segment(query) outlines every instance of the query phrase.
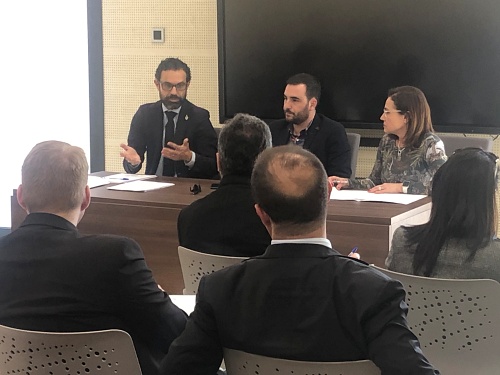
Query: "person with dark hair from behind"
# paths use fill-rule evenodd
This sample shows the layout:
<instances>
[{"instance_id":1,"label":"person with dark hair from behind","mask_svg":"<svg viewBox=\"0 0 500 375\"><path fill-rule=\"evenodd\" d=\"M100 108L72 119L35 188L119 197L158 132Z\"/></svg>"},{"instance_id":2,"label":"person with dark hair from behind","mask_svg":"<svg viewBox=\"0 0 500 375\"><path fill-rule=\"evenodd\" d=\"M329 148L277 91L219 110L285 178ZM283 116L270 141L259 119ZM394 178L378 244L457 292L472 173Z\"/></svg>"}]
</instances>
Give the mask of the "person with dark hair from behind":
<instances>
[{"instance_id":1,"label":"person with dark hair from behind","mask_svg":"<svg viewBox=\"0 0 500 375\"><path fill-rule=\"evenodd\" d=\"M496 239L497 216L496 193L498 182L498 157L490 152L486 152L478 148L466 148L455 152L435 174L432 186L432 206L430 218L427 223L411 227L400 227L395 231L386 265L391 270L404 273L430 277L467 279L472 278L488 278L500 281L500 241Z\"/></svg>"},{"instance_id":2,"label":"person with dark hair from behind","mask_svg":"<svg viewBox=\"0 0 500 375\"><path fill-rule=\"evenodd\" d=\"M21 329L55 332L68 332L119 329L125 330L132 336L143 375L153 375L158 373L158 363L165 355L172 341L184 328L187 318L186 314L172 303L168 295L159 288L145 262L143 253L136 242L128 238L111 235L81 235L76 228L90 203L90 190L87 184L88 166L84 151L80 148L58 141L48 141L37 144L27 156L22 167L22 182L17 191L18 202L29 214L19 227L0 239L0 324Z\"/></svg>"},{"instance_id":3,"label":"person with dark hair from behind","mask_svg":"<svg viewBox=\"0 0 500 375\"><path fill-rule=\"evenodd\" d=\"M350 361L370 359L379 367L383 375L418 374L439 374L423 355L417 338L408 328L406 317L405 291L400 283L384 275L363 262L338 254L326 237L326 217L330 188L323 165L311 152L295 146L282 146L266 150L259 155L253 171L251 183L257 213L271 234L272 242L264 254L203 277L199 285L196 305L183 333L174 341L162 366L162 375L215 374L223 356L223 347L271 357L307 361Z\"/></svg>"},{"instance_id":4,"label":"person with dark hair from behind","mask_svg":"<svg viewBox=\"0 0 500 375\"><path fill-rule=\"evenodd\" d=\"M207 196L194 202L180 212L178 219L178 236L180 245L197 251L219 255L248 257L262 254L271 241L269 234L257 215L254 208L254 201L251 194L250 179L255 160L260 153L267 148L271 147L271 135L267 125L261 120L256 117L246 114L238 114L223 126L219 135L217 159L218 169L222 177L218 189Z\"/></svg>"},{"instance_id":5,"label":"person with dark hair from behind","mask_svg":"<svg viewBox=\"0 0 500 375\"><path fill-rule=\"evenodd\" d=\"M401 86L389 90L381 118L385 134L382 138L378 147L375 165L368 179L345 179L340 176L331 176L328 181L338 189L346 186L356 189L366 189L370 192L379 194L386 193L430 194L430 188L432 177L438 169L446 160L444 144L434 132L431 119L431 113L426 97L420 89L410 86Z\"/></svg>"},{"instance_id":6,"label":"person with dark hair from behind","mask_svg":"<svg viewBox=\"0 0 500 375\"><path fill-rule=\"evenodd\" d=\"M176 58L166 58L157 66L154 82L159 94L160 100L154 103L148 103L140 106L132 119L127 144L121 144L124 170L128 173L136 173L141 170L145 154L147 159L145 173L150 175L198 178L215 178L217 173L215 155L217 147L217 136L209 118L209 111L196 106L186 99L187 93L191 80L191 71L187 64Z\"/></svg>"},{"instance_id":7,"label":"person with dark hair from behind","mask_svg":"<svg viewBox=\"0 0 500 375\"><path fill-rule=\"evenodd\" d=\"M273 146L292 144L302 147L310 151L320 159L326 171L328 176L351 177L351 152L346 133L343 125L316 112L321 93L321 86L319 81L312 75L305 73L299 73L287 79L284 95L283 108L285 119L275 121L270 123Z\"/></svg>"}]
</instances>

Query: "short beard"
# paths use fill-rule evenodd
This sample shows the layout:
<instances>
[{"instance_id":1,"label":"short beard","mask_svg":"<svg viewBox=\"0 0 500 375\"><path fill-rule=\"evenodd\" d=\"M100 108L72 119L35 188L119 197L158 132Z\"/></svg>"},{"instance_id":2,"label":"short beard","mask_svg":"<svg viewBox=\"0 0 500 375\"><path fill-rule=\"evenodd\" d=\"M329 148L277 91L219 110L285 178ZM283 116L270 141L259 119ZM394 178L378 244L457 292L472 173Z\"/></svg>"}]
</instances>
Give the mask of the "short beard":
<instances>
[{"instance_id":1,"label":"short beard","mask_svg":"<svg viewBox=\"0 0 500 375\"><path fill-rule=\"evenodd\" d=\"M301 124L307 120L309 116L309 111L306 109L295 114L290 122L291 123L297 125Z\"/></svg>"},{"instance_id":2,"label":"short beard","mask_svg":"<svg viewBox=\"0 0 500 375\"><path fill-rule=\"evenodd\" d=\"M178 96L176 96L179 100L180 101L174 102L170 101L169 97L167 96L162 99L161 99L163 103L168 110L173 110L177 109L182 106L182 105L184 101L186 99Z\"/></svg>"}]
</instances>

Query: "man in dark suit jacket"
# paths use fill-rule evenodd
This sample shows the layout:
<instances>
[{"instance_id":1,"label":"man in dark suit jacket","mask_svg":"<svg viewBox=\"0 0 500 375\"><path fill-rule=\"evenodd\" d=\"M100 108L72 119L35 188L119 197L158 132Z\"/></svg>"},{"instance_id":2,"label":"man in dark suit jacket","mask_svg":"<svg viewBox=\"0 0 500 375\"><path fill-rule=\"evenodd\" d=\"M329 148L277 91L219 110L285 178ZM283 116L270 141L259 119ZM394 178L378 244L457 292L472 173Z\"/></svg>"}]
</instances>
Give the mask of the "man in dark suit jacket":
<instances>
[{"instance_id":1,"label":"man in dark suit jacket","mask_svg":"<svg viewBox=\"0 0 500 375\"><path fill-rule=\"evenodd\" d=\"M217 175L215 156L217 148L217 136L210 121L208 111L193 104L186 99L188 89L191 79L190 68L181 60L174 58L167 58L160 63L156 71L154 82L158 90L160 98L158 102L141 105L132 120L128 140L128 145L121 144L124 169L129 173L137 173L141 168L144 161L144 154L147 153L145 173L169 176L200 178L212 178Z\"/></svg>"},{"instance_id":2,"label":"man in dark suit jacket","mask_svg":"<svg viewBox=\"0 0 500 375\"><path fill-rule=\"evenodd\" d=\"M283 110L285 115L285 119L272 122L270 126L274 147L289 144L294 144L310 151L317 156L324 166L328 176L351 177L351 152L344 127L339 123L317 113L316 108L320 99L321 89L319 81L314 77L305 73L300 73L289 78L285 89Z\"/></svg>"},{"instance_id":3,"label":"man in dark suit jacket","mask_svg":"<svg viewBox=\"0 0 500 375\"><path fill-rule=\"evenodd\" d=\"M168 295L159 288L145 262L143 253L136 242L124 237L108 235L80 235L76 226L90 202L90 190L87 184L88 165L83 150L62 142L48 141L36 145L27 157L22 168L22 184L18 189L18 202L29 213L21 226L0 240L0 324L23 329L62 332L98 330L115 328L125 330L132 336L143 374L158 375L158 364L167 352L172 341L184 328L187 317L185 313L173 304Z\"/></svg>"},{"instance_id":4,"label":"man in dark suit jacket","mask_svg":"<svg viewBox=\"0 0 500 375\"><path fill-rule=\"evenodd\" d=\"M264 254L204 277L200 282L195 309L189 318L184 332L174 341L162 366L162 374L214 374L222 359L222 351L224 347L272 357L309 361L345 361L370 359L379 367L383 375L418 374L438 374L423 356L416 336L409 330L406 320L407 306L404 301L405 291L400 283L375 270L363 262L341 255L333 249L326 237L326 215L330 189L324 169L320 161L310 152L294 146L284 146L265 150L258 158L253 171L251 183L258 215L271 234L272 242Z\"/></svg>"},{"instance_id":5,"label":"man in dark suit jacket","mask_svg":"<svg viewBox=\"0 0 500 375\"><path fill-rule=\"evenodd\" d=\"M263 121L253 116L238 113L230 122L224 125L219 136L219 143L217 159L218 168L222 177L219 188L207 196L194 202L180 212L178 219L178 236L180 245L197 251L214 254L232 256L249 257L262 254L270 243L271 239L269 234L257 215L254 208L255 203L251 194L250 179L254 163L258 155L265 149L271 146L271 135L267 126Z\"/></svg>"}]
</instances>

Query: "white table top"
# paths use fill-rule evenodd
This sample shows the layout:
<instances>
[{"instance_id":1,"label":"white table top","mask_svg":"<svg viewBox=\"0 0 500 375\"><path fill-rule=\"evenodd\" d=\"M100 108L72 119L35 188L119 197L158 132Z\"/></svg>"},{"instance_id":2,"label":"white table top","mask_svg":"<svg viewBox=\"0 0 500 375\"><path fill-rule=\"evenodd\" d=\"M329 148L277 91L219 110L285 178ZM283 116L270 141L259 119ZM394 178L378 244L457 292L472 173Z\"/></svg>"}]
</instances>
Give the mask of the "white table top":
<instances>
[{"instance_id":1,"label":"white table top","mask_svg":"<svg viewBox=\"0 0 500 375\"><path fill-rule=\"evenodd\" d=\"M169 295L173 303L183 310L184 311L189 315L194 309L196 302L196 295Z\"/></svg>"}]
</instances>

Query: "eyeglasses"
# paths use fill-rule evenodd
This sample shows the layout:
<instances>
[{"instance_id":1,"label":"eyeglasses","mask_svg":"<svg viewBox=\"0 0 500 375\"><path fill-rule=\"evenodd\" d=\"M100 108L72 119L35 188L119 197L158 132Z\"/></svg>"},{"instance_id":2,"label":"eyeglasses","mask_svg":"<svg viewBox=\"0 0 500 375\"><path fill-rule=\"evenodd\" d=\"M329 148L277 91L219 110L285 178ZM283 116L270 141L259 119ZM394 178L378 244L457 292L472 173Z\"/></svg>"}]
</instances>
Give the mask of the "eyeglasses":
<instances>
[{"instance_id":1,"label":"eyeglasses","mask_svg":"<svg viewBox=\"0 0 500 375\"><path fill-rule=\"evenodd\" d=\"M389 111L391 110L385 110L384 108L383 113L384 115L388 115L392 113L401 113L404 111L399 110L395 110Z\"/></svg>"},{"instance_id":2,"label":"eyeglasses","mask_svg":"<svg viewBox=\"0 0 500 375\"><path fill-rule=\"evenodd\" d=\"M165 91L170 91L175 87L177 91L182 91L186 90L187 86L187 84L186 82L182 82L175 84L173 84L169 82L162 82L160 81L161 88Z\"/></svg>"},{"instance_id":3,"label":"eyeglasses","mask_svg":"<svg viewBox=\"0 0 500 375\"><path fill-rule=\"evenodd\" d=\"M190 188L190 192L194 195L196 195L200 193L202 189L201 190L201 185L199 184L195 184L191 187Z\"/></svg>"}]
</instances>

